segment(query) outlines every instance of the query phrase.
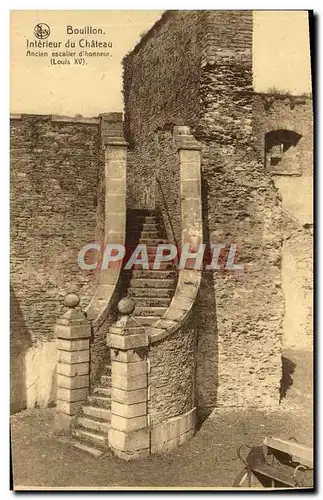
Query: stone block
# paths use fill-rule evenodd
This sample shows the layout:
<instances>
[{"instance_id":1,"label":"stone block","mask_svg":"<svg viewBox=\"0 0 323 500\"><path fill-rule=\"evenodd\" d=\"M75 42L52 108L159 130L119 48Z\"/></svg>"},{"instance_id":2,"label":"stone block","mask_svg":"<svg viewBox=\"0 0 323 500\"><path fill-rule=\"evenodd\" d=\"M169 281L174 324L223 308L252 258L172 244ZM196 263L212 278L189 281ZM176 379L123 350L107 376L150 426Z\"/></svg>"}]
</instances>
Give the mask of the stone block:
<instances>
[{"instance_id":1,"label":"stone block","mask_svg":"<svg viewBox=\"0 0 323 500\"><path fill-rule=\"evenodd\" d=\"M147 373L147 362L145 361L131 363L127 363L116 361L112 361L111 364L112 376L116 375L121 377L124 376L138 376L143 375Z\"/></svg>"},{"instance_id":2,"label":"stone block","mask_svg":"<svg viewBox=\"0 0 323 500\"><path fill-rule=\"evenodd\" d=\"M83 402L83 401L70 402L70 401L57 400L57 403L56 410L64 413L70 415L76 415L80 410L82 406Z\"/></svg>"},{"instance_id":3,"label":"stone block","mask_svg":"<svg viewBox=\"0 0 323 500\"><path fill-rule=\"evenodd\" d=\"M180 323L184 318L186 314L186 311L181 309L177 309L176 307L176 303L175 300L171 307L167 310L163 317L163 319L167 320L171 320L176 321Z\"/></svg>"},{"instance_id":4,"label":"stone block","mask_svg":"<svg viewBox=\"0 0 323 500\"><path fill-rule=\"evenodd\" d=\"M73 352L59 350L58 353L58 362L71 364L88 362L90 358L90 353L88 349L87 350L79 351L71 351Z\"/></svg>"},{"instance_id":5,"label":"stone block","mask_svg":"<svg viewBox=\"0 0 323 500\"><path fill-rule=\"evenodd\" d=\"M123 195L109 193L106 195L105 204L105 209L106 213L115 212L119 212L123 210L125 210L125 196Z\"/></svg>"},{"instance_id":6,"label":"stone block","mask_svg":"<svg viewBox=\"0 0 323 500\"><path fill-rule=\"evenodd\" d=\"M201 220L201 200L198 198L184 198L186 199L182 199L182 211L185 216L183 217L183 225L182 230L188 229L188 231L190 231L192 227L192 221L199 220ZM189 216L191 217L185 217L186 216L190 215Z\"/></svg>"},{"instance_id":7,"label":"stone block","mask_svg":"<svg viewBox=\"0 0 323 500\"><path fill-rule=\"evenodd\" d=\"M151 446L151 454L167 453L175 449L179 446L180 440L180 436L179 436L174 439L170 440L169 440L165 442L156 444Z\"/></svg>"},{"instance_id":8,"label":"stone block","mask_svg":"<svg viewBox=\"0 0 323 500\"><path fill-rule=\"evenodd\" d=\"M109 163L108 168L112 162L116 162L125 169L126 156L127 152L126 153L126 148L122 147L114 147L114 148L110 146L106 150L106 159L107 157ZM108 174L110 173L108 169Z\"/></svg>"},{"instance_id":9,"label":"stone block","mask_svg":"<svg viewBox=\"0 0 323 500\"><path fill-rule=\"evenodd\" d=\"M193 437L195 433L195 429L192 429L185 433L180 435L179 440L179 445L182 445L187 442Z\"/></svg>"},{"instance_id":10,"label":"stone block","mask_svg":"<svg viewBox=\"0 0 323 500\"><path fill-rule=\"evenodd\" d=\"M133 362L143 362L146 355L145 350L141 353L131 350L127 351L117 350L112 349L111 352L111 361L117 361L126 363Z\"/></svg>"},{"instance_id":11,"label":"stone block","mask_svg":"<svg viewBox=\"0 0 323 500\"><path fill-rule=\"evenodd\" d=\"M176 296L176 304L177 308L181 310L188 311L192 306L194 302L193 300L187 297L183 297L179 292L178 296Z\"/></svg>"},{"instance_id":12,"label":"stone block","mask_svg":"<svg viewBox=\"0 0 323 500\"><path fill-rule=\"evenodd\" d=\"M86 398L88 394L88 388L74 389L68 389L60 387L58 387L57 390L57 399L59 399L65 401L73 402L78 401L84 401Z\"/></svg>"},{"instance_id":13,"label":"stone block","mask_svg":"<svg viewBox=\"0 0 323 500\"><path fill-rule=\"evenodd\" d=\"M147 386L147 375L134 376L128 377L121 377L113 374L112 379L112 387L118 389L130 391L138 389L146 388Z\"/></svg>"},{"instance_id":14,"label":"stone block","mask_svg":"<svg viewBox=\"0 0 323 500\"><path fill-rule=\"evenodd\" d=\"M112 414L118 415L123 417L130 418L142 416L147 414L147 404L146 402L142 402L131 404L125 404L117 402L113 400L112 400L111 404L111 408Z\"/></svg>"},{"instance_id":15,"label":"stone block","mask_svg":"<svg viewBox=\"0 0 323 500\"><path fill-rule=\"evenodd\" d=\"M131 418L127 418L116 414L111 414L111 428L123 431L128 432L140 429L146 428L148 423L147 416L140 416Z\"/></svg>"},{"instance_id":16,"label":"stone block","mask_svg":"<svg viewBox=\"0 0 323 500\"><path fill-rule=\"evenodd\" d=\"M84 388L89 387L89 375L80 375L69 377L70 376L61 375L57 375L57 386L60 387L71 389Z\"/></svg>"},{"instance_id":17,"label":"stone block","mask_svg":"<svg viewBox=\"0 0 323 500\"><path fill-rule=\"evenodd\" d=\"M120 458L121 458L126 461L134 460L138 460L139 459L144 458L150 455L150 449L148 448L146 449L133 452L127 452L116 449L111 446L112 447L110 447L113 453Z\"/></svg>"},{"instance_id":18,"label":"stone block","mask_svg":"<svg viewBox=\"0 0 323 500\"><path fill-rule=\"evenodd\" d=\"M125 165L122 161L118 160L114 160L110 159L112 160L108 160L108 164L106 167L106 180L108 184L109 180L109 179L118 178L116 179L125 178Z\"/></svg>"},{"instance_id":19,"label":"stone block","mask_svg":"<svg viewBox=\"0 0 323 500\"><path fill-rule=\"evenodd\" d=\"M195 299L198 291L198 287L191 284L187 284L181 283L178 287L179 295L193 300Z\"/></svg>"},{"instance_id":20,"label":"stone block","mask_svg":"<svg viewBox=\"0 0 323 500\"><path fill-rule=\"evenodd\" d=\"M125 237L124 232L112 230L109 229L107 233L107 243L110 244L118 244L123 245L125 240Z\"/></svg>"},{"instance_id":21,"label":"stone block","mask_svg":"<svg viewBox=\"0 0 323 500\"><path fill-rule=\"evenodd\" d=\"M181 417L180 422L180 434L184 434L190 430L195 428L196 412L195 407L191 412L187 413Z\"/></svg>"},{"instance_id":22,"label":"stone block","mask_svg":"<svg viewBox=\"0 0 323 500\"><path fill-rule=\"evenodd\" d=\"M185 162L181 163L180 169L181 181L192 180L197 181L195 182L200 182L199 165L197 162L193 161L191 162Z\"/></svg>"},{"instance_id":23,"label":"stone block","mask_svg":"<svg viewBox=\"0 0 323 500\"><path fill-rule=\"evenodd\" d=\"M101 270L100 275L100 286L103 285L111 285L115 286L118 280L120 272L120 268L112 268L108 267L107 269Z\"/></svg>"},{"instance_id":24,"label":"stone block","mask_svg":"<svg viewBox=\"0 0 323 500\"><path fill-rule=\"evenodd\" d=\"M193 198L200 199L201 195L201 188L200 183L198 179L194 180L183 179L181 183L181 195L186 198L192 199Z\"/></svg>"},{"instance_id":25,"label":"stone block","mask_svg":"<svg viewBox=\"0 0 323 500\"><path fill-rule=\"evenodd\" d=\"M164 317L163 317L154 324L154 328L160 329L158 328L160 328L168 330L173 331L178 327L180 326L178 321L171 320Z\"/></svg>"},{"instance_id":26,"label":"stone block","mask_svg":"<svg viewBox=\"0 0 323 500\"><path fill-rule=\"evenodd\" d=\"M109 215L107 220L106 221L106 226L108 230L112 230L119 231L125 233L126 223L126 216L124 211L120 211L119 213L117 212L112 213L114 214Z\"/></svg>"},{"instance_id":27,"label":"stone block","mask_svg":"<svg viewBox=\"0 0 323 500\"><path fill-rule=\"evenodd\" d=\"M68 430L71 428L74 421L74 416L70 415L60 412L56 412L54 416L54 427L58 430Z\"/></svg>"},{"instance_id":28,"label":"stone block","mask_svg":"<svg viewBox=\"0 0 323 500\"><path fill-rule=\"evenodd\" d=\"M55 324L54 330L56 338L67 339L78 339L89 338L90 336L90 327L88 324L84 325L80 325L70 326L59 324Z\"/></svg>"},{"instance_id":29,"label":"stone block","mask_svg":"<svg viewBox=\"0 0 323 500\"><path fill-rule=\"evenodd\" d=\"M116 388L117 387L112 387L111 392L111 400L114 401L125 404L131 404L143 402L147 400L147 389L145 388L133 390L129 391Z\"/></svg>"},{"instance_id":30,"label":"stone block","mask_svg":"<svg viewBox=\"0 0 323 500\"><path fill-rule=\"evenodd\" d=\"M140 334L123 336L119 335L112 334L108 334L107 339L108 346L112 348L124 350L132 349L138 347L149 346L149 338L147 334Z\"/></svg>"},{"instance_id":31,"label":"stone block","mask_svg":"<svg viewBox=\"0 0 323 500\"><path fill-rule=\"evenodd\" d=\"M172 439L177 438L180 434L180 421L179 417L169 421L163 422L155 427L152 428L151 433L151 444L154 445L166 442Z\"/></svg>"},{"instance_id":32,"label":"stone block","mask_svg":"<svg viewBox=\"0 0 323 500\"><path fill-rule=\"evenodd\" d=\"M57 374L65 375L71 377L73 377L79 375L85 375L89 374L89 364L88 362L82 363L78 363L72 364L59 362L57 365Z\"/></svg>"},{"instance_id":33,"label":"stone block","mask_svg":"<svg viewBox=\"0 0 323 500\"><path fill-rule=\"evenodd\" d=\"M181 150L180 153L180 161L181 165L187 163L185 162L193 163L199 167L201 154L198 150Z\"/></svg>"},{"instance_id":34,"label":"stone block","mask_svg":"<svg viewBox=\"0 0 323 500\"><path fill-rule=\"evenodd\" d=\"M112 447L121 451L136 452L140 450L144 450L148 449L150 444L149 430L150 429L146 428L133 431L127 433L120 431L116 429L111 429L109 432L109 443Z\"/></svg>"},{"instance_id":35,"label":"stone block","mask_svg":"<svg viewBox=\"0 0 323 500\"><path fill-rule=\"evenodd\" d=\"M89 339L84 339L80 340L76 339L76 340L73 339L69 340L58 338L57 341L57 347L59 350L68 351L76 351L89 349Z\"/></svg>"},{"instance_id":36,"label":"stone block","mask_svg":"<svg viewBox=\"0 0 323 500\"><path fill-rule=\"evenodd\" d=\"M125 192L125 179L126 178L123 177L119 178L114 178L108 179L106 192L107 194L112 193L119 194L123 196L124 196Z\"/></svg>"}]
</instances>

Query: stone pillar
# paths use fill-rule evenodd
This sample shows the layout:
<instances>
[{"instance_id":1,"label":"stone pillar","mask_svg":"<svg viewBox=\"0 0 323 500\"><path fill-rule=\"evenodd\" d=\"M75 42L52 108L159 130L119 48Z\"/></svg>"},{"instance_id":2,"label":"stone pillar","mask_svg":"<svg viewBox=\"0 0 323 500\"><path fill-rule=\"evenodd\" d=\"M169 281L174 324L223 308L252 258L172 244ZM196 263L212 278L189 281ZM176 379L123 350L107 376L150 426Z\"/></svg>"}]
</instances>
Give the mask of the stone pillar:
<instances>
[{"instance_id":1,"label":"stone pillar","mask_svg":"<svg viewBox=\"0 0 323 500\"><path fill-rule=\"evenodd\" d=\"M116 455L127 460L148 456L150 452L150 435L147 406L148 394L148 363L147 359L148 343L148 336L143 327L137 324L130 315L134 308L134 302L129 299L124 299L118 303L118 310L125 315L109 329L108 340L108 345L111 349L111 429L109 433L109 445Z\"/></svg>"},{"instance_id":2,"label":"stone pillar","mask_svg":"<svg viewBox=\"0 0 323 500\"><path fill-rule=\"evenodd\" d=\"M174 126L174 138L179 153L180 165L181 212L182 240L182 244L187 243L190 245L191 251L197 251L199 245L203 243L202 214L201 189L201 146L191 133L189 127L185 126Z\"/></svg>"},{"instance_id":3,"label":"stone pillar","mask_svg":"<svg viewBox=\"0 0 323 500\"><path fill-rule=\"evenodd\" d=\"M123 128L122 113L108 113L101 116L101 132L102 144L105 149L105 173L106 187L105 210L106 231L105 234L106 243L124 244L125 238L126 189L126 167L127 143L124 139L123 134Z\"/></svg>"},{"instance_id":4,"label":"stone pillar","mask_svg":"<svg viewBox=\"0 0 323 500\"><path fill-rule=\"evenodd\" d=\"M90 325L82 311L75 309L79 302L79 297L75 294L68 294L65 298L65 304L69 309L56 322L54 330L57 341L57 403L55 421L56 427L62 429L69 429L74 418L87 398L89 390L89 381L90 353L89 348L91 329Z\"/></svg>"}]
</instances>

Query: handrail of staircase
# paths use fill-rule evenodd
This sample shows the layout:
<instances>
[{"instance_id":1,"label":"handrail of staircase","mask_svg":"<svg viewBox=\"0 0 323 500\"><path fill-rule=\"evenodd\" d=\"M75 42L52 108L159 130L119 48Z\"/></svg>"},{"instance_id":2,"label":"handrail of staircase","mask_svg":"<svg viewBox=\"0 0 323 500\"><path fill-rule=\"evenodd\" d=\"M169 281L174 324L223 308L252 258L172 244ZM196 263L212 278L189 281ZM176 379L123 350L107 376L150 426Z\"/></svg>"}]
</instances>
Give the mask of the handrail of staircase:
<instances>
[{"instance_id":1,"label":"handrail of staircase","mask_svg":"<svg viewBox=\"0 0 323 500\"><path fill-rule=\"evenodd\" d=\"M156 174L156 178L157 184L160 190L164 207L167 215L167 217L170 227L174 243L178 249L178 243L175 232L172 222L164 192L163 191L162 187L158 174Z\"/></svg>"}]
</instances>

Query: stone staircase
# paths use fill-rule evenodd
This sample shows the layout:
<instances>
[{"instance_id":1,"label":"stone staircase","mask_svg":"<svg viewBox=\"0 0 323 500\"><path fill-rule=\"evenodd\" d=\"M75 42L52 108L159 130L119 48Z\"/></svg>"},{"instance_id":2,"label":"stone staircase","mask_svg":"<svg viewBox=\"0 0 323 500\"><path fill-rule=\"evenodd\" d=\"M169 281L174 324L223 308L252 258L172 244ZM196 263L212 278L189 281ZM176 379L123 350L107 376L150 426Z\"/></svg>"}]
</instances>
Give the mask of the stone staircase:
<instances>
[{"instance_id":1,"label":"stone staircase","mask_svg":"<svg viewBox=\"0 0 323 500\"><path fill-rule=\"evenodd\" d=\"M136 264L133 270L123 271L124 284L127 296L134 300L136 307L132 315L136 322L144 326L149 326L164 314L171 301L176 284L176 271L174 263L161 263L160 270L153 270L152 268L158 244L168 242L161 219L157 212L152 210L130 210L127 217L127 242L126 246L130 255L139 243L147 244L149 270L143 270L141 264ZM89 453L95 457L99 457L108 451L108 436L111 420L111 367L107 365L100 379L100 383L88 398L76 420L72 430L72 436L68 443L79 449Z\"/></svg>"},{"instance_id":2,"label":"stone staircase","mask_svg":"<svg viewBox=\"0 0 323 500\"><path fill-rule=\"evenodd\" d=\"M75 423L72 430L72 438L68 440L70 444L77 448L89 453L95 457L99 457L108 451L108 432L110 427L111 417L111 367L107 365L100 378L100 382L99 386L95 387L91 395L88 396L86 403L82 406L82 410L76 419Z\"/></svg>"},{"instance_id":3,"label":"stone staircase","mask_svg":"<svg viewBox=\"0 0 323 500\"><path fill-rule=\"evenodd\" d=\"M143 326L149 326L164 314L171 301L176 283L176 272L174 264L170 262L161 263L159 271L152 269L157 249L158 244L168 243L161 217L156 210L132 210L128 212L127 223L127 247L131 252L139 243L146 244L148 254L149 270L142 269L141 264L135 264L134 269L128 272L129 285L127 292L127 296L134 300L136 306L133 315L136 321Z\"/></svg>"}]
</instances>

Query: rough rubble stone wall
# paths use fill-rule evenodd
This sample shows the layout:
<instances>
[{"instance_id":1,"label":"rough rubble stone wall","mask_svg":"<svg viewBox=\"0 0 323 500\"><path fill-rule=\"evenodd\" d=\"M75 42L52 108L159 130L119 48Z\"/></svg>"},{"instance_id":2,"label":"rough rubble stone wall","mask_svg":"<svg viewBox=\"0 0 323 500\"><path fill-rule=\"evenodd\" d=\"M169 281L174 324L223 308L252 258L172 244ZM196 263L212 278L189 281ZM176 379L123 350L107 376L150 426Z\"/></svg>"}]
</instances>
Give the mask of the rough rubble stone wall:
<instances>
[{"instance_id":1,"label":"rough rubble stone wall","mask_svg":"<svg viewBox=\"0 0 323 500\"><path fill-rule=\"evenodd\" d=\"M278 403L281 372L282 291L281 286L281 237L279 227L281 209L274 185L258 156L252 140L253 105L252 70L252 11L182 11L169 13L145 37L125 62L125 105L128 140L135 145L139 165L146 164L145 169L139 167L141 182L146 183L153 177L154 162L142 161L155 140L153 131L177 120L191 127L192 132L202 145L202 185L204 232L205 242L234 243L238 245L239 261L247 267L244 273L229 272L204 273L198 308L197 398L201 409L210 409L216 405L237 406L271 406ZM188 44L178 44L185 36Z\"/></svg>"},{"instance_id":2,"label":"rough rubble stone wall","mask_svg":"<svg viewBox=\"0 0 323 500\"><path fill-rule=\"evenodd\" d=\"M283 289L285 297L285 309L283 333L283 344L290 347L303 348L311 348L313 340L313 236L312 228L313 224L313 122L312 99L304 96L274 96L266 94L254 96L253 106L254 112L254 140L259 156L264 162L265 135L269 132L282 129L295 132L301 136L299 142L287 151L279 165L281 175L276 175L276 171L266 164L266 170L271 177L278 192L282 199L282 208L281 233L283 238L282 259L282 271ZM289 175L295 171L298 175Z\"/></svg>"},{"instance_id":3,"label":"rough rubble stone wall","mask_svg":"<svg viewBox=\"0 0 323 500\"><path fill-rule=\"evenodd\" d=\"M148 381L150 389L150 397L148 403L148 411L153 425L175 416L181 415L191 410L194 405L194 390L196 339L194 328L194 322L190 321L178 331L164 340L151 346L149 352L150 371Z\"/></svg>"},{"instance_id":4,"label":"rough rubble stone wall","mask_svg":"<svg viewBox=\"0 0 323 500\"><path fill-rule=\"evenodd\" d=\"M131 53L125 57L124 64L125 133L130 145L130 151L128 157L127 179L128 191L134 191L128 197L128 201L132 202L131 208L152 208L155 203L155 154L156 150L155 133L158 128L164 128L165 124L180 121L190 126L196 125L199 111L199 102L198 97L200 56L199 42L200 34L200 13L196 11L173 11L164 13L160 22L156 24Z\"/></svg>"},{"instance_id":5,"label":"rough rubble stone wall","mask_svg":"<svg viewBox=\"0 0 323 500\"><path fill-rule=\"evenodd\" d=\"M197 386L203 406L270 406L278 403L281 372L280 348L282 316L282 297L280 276L281 254L281 240L275 229L280 212L277 195L269 177L254 151L252 141L252 96L252 11L206 13L205 32L207 43L203 53L200 96L201 104L201 118L196 134L203 144L202 165L206 227L206 238L211 242L220 242L229 245L234 242L238 247L238 262L245 266L245 272L216 272L213 277L207 276L204 281L208 284L209 294L203 298L202 317L205 310L216 310L217 361L198 378ZM214 318L209 317L199 335L199 360L203 364L214 343ZM209 389L214 378L214 370L217 376L217 382L212 395Z\"/></svg>"},{"instance_id":6,"label":"rough rubble stone wall","mask_svg":"<svg viewBox=\"0 0 323 500\"><path fill-rule=\"evenodd\" d=\"M52 339L54 322L64 311L63 298L70 286L75 287L82 299L82 307L86 305L92 293L95 282L93 272L79 270L76 259L79 248L96 238L98 169L100 158L100 136L99 123L60 122L52 120L51 116L22 115L21 119L13 119L10 124L11 152L11 284L15 307L11 309L12 364L16 364L18 346L19 356L23 353L25 366L23 375L12 383L25 393L24 385L34 391L28 404L47 404L55 391L44 387L52 382L56 359L55 342L46 342ZM17 397L17 406L23 406L22 400L27 398L26 393L24 398Z\"/></svg>"}]
</instances>

